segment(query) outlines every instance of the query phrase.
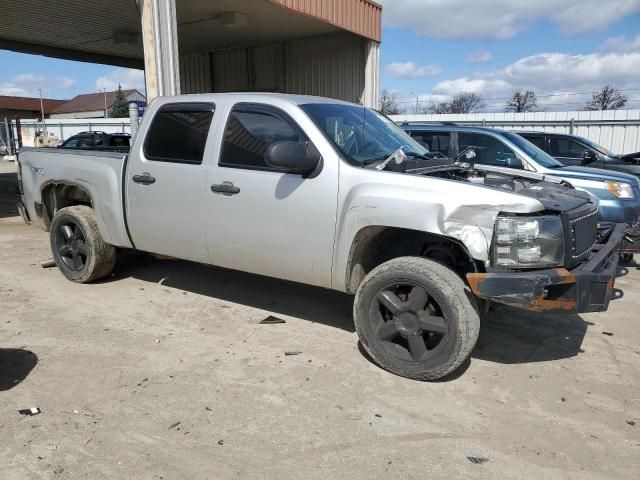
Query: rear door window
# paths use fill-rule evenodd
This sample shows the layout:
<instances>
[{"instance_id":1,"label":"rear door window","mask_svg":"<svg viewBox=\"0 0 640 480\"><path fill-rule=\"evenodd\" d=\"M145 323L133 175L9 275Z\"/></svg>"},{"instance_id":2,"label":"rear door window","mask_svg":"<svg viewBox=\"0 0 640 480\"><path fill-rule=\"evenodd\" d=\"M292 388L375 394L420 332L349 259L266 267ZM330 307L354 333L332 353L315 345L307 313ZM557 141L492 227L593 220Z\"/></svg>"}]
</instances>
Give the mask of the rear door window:
<instances>
[{"instance_id":1,"label":"rear door window","mask_svg":"<svg viewBox=\"0 0 640 480\"><path fill-rule=\"evenodd\" d=\"M78 148L79 138L80 137L76 137L68 140L62 145L62 148L70 148L68 149Z\"/></svg>"},{"instance_id":2,"label":"rear door window","mask_svg":"<svg viewBox=\"0 0 640 480\"><path fill-rule=\"evenodd\" d=\"M524 135L520 135L524 138L535 145L539 148L546 151L545 141L545 137L542 135L531 135L528 134Z\"/></svg>"},{"instance_id":3,"label":"rear door window","mask_svg":"<svg viewBox=\"0 0 640 480\"><path fill-rule=\"evenodd\" d=\"M109 142L110 146L115 147L128 147L130 146L129 137L121 136L111 136L109 140Z\"/></svg>"},{"instance_id":4,"label":"rear door window","mask_svg":"<svg viewBox=\"0 0 640 480\"><path fill-rule=\"evenodd\" d=\"M472 161L475 163L503 167L508 165L517 158L513 150L499 140L489 135L477 133L458 132L458 136L459 152L461 153L467 148L473 149L476 154L476 158Z\"/></svg>"},{"instance_id":5,"label":"rear door window","mask_svg":"<svg viewBox=\"0 0 640 480\"><path fill-rule=\"evenodd\" d=\"M189 164L201 164L203 159L207 139L215 107L210 103L176 103L163 105L156 113L147 132L143 149L145 157L150 160L156 161Z\"/></svg>"},{"instance_id":6,"label":"rear door window","mask_svg":"<svg viewBox=\"0 0 640 480\"><path fill-rule=\"evenodd\" d=\"M266 150L272 143L284 141L299 143L306 143L307 139L301 131L286 114L277 109L261 105L247 104L240 104L235 106L229 116L225 129L219 166L251 169L268 170L276 170L267 165L265 159Z\"/></svg>"},{"instance_id":7,"label":"rear door window","mask_svg":"<svg viewBox=\"0 0 640 480\"><path fill-rule=\"evenodd\" d=\"M447 156L449 156L450 140L451 134L446 132L436 132L415 131L411 132L411 137L420 142L429 149L430 152L438 152Z\"/></svg>"},{"instance_id":8,"label":"rear door window","mask_svg":"<svg viewBox=\"0 0 640 480\"><path fill-rule=\"evenodd\" d=\"M550 143L551 156L575 159L582 159L587 148L576 141L568 138L558 137L552 137Z\"/></svg>"}]
</instances>

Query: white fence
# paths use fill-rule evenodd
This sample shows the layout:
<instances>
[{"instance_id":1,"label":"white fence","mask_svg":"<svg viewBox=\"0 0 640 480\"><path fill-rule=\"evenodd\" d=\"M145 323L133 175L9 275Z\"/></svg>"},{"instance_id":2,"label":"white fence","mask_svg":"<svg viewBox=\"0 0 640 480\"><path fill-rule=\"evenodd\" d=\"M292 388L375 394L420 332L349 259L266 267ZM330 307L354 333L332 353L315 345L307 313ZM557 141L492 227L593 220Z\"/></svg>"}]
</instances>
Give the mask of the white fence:
<instances>
[{"instance_id":1,"label":"white fence","mask_svg":"<svg viewBox=\"0 0 640 480\"><path fill-rule=\"evenodd\" d=\"M108 133L130 133L130 118L103 119L46 119L44 123L34 120L20 120L21 130L24 145L28 147L36 133L46 130L48 136L53 136L60 140L64 140L78 133L86 131L102 131ZM12 125L15 135L15 120Z\"/></svg>"},{"instance_id":2,"label":"white fence","mask_svg":"<svg viewBox=\"0 0 640 480\"><path fill-rule=\"evenodd\" d=\"M604 146L617 153L631 153L640 151L640 110L618 110L616 111L584 111L562 112L506 113L447 114L441 115L430 114L424 115L395 115L390 117L397 122L451 122L461 125L478 125L509 130L541 131L572 134L584 137Z\"/></svg>"}]
</instances>

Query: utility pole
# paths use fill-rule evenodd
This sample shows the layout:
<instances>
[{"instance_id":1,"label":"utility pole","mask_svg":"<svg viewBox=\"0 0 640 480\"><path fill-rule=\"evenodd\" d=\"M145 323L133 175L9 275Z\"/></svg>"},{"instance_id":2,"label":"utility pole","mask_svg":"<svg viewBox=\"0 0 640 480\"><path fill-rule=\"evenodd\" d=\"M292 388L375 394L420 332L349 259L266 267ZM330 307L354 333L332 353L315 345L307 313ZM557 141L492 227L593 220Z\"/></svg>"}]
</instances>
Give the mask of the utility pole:
<instances>
[{"instance_id":1,"label":"utility pole","mask_svg":"<svg viewBox=\"0 0 640 480\"><path fill-rule=\"evenodd\" d=\"M101 90L103 90L104 100L104 117L105 119L108 118L107 102L106 93L106 87Z\"/></svg>"},{"instance_id":2,"label":"utility pole","mask_svg":"<svg viewBox=\"0 0 640 480\"><path fill-rule=\"evenodd\" d=\"M46 129L45 116L43 102L42 93L42 89L39 89L40 102L41 110L41 117L43 129L43 133L45 134L46 137Z\"/></svg>"}]
</instances>

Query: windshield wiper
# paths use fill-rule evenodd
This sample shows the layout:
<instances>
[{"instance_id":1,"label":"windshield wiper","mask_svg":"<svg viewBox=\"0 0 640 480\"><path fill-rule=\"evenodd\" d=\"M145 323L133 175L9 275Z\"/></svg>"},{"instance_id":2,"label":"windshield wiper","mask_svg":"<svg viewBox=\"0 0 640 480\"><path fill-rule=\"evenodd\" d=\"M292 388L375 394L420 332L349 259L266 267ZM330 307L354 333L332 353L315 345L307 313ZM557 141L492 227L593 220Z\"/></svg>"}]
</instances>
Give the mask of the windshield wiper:
<instances>
[{"instance_id":1,"label":"windshield wiper","mask_svg":"<svg viewBox=\"0 0 640 480\"><path fill-rule=\"evenodd\" d=\"M406 155L410 157L419 158L427 160L443 159L448 159L449 157L445 155L440 152L428 152L424 154L420 154L416 152L405 152Z\"/></svg>"},{"instance_id":2,"label":"windshield wiper","mask_svg":"<svg viewBox=\"0 0 640 480\"><path fill-rule=\"evenodd\" d=\"M402 146L389 155L388 157L375 161L371 164L364 167L370 169L381 171L392 161L399 165L403 163L408 157L404 151Z\"/></svg>"}]
</instances>

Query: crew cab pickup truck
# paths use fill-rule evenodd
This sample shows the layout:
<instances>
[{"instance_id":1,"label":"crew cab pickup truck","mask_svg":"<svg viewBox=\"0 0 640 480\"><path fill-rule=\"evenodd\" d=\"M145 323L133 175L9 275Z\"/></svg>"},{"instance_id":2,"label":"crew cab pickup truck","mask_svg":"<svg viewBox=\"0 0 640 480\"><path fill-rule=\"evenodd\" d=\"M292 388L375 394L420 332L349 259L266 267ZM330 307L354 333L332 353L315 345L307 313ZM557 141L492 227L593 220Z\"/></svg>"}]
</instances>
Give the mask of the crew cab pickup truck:
<instances>
[{"instance_id":1,"label":"crew cab pickup truck","mask_svg":"<svg viewBox=\"0 0 640 480\"><path fill-rule=\"evenodd\" d=\"M145 116L128 154L44 149L21 150L19 157L22 204L18 205L25 220L49 230L52 254L62 274L74 282L89 282L111 274L118 249L135 249L323 287L354 294L354 321L362 345L377 363L391 372L414 379L434 380L452 373L470 356L480 330L480 309L490 301L543 312L587 312L607 310L612 295L624 225L616 225L605 238L596 236L597 208L589 196L550 176L495 167L436 161L425 148L385 117L362 106L316 97L250 93L228 93L156 98Z\"/></svg>"}]
</instances>

